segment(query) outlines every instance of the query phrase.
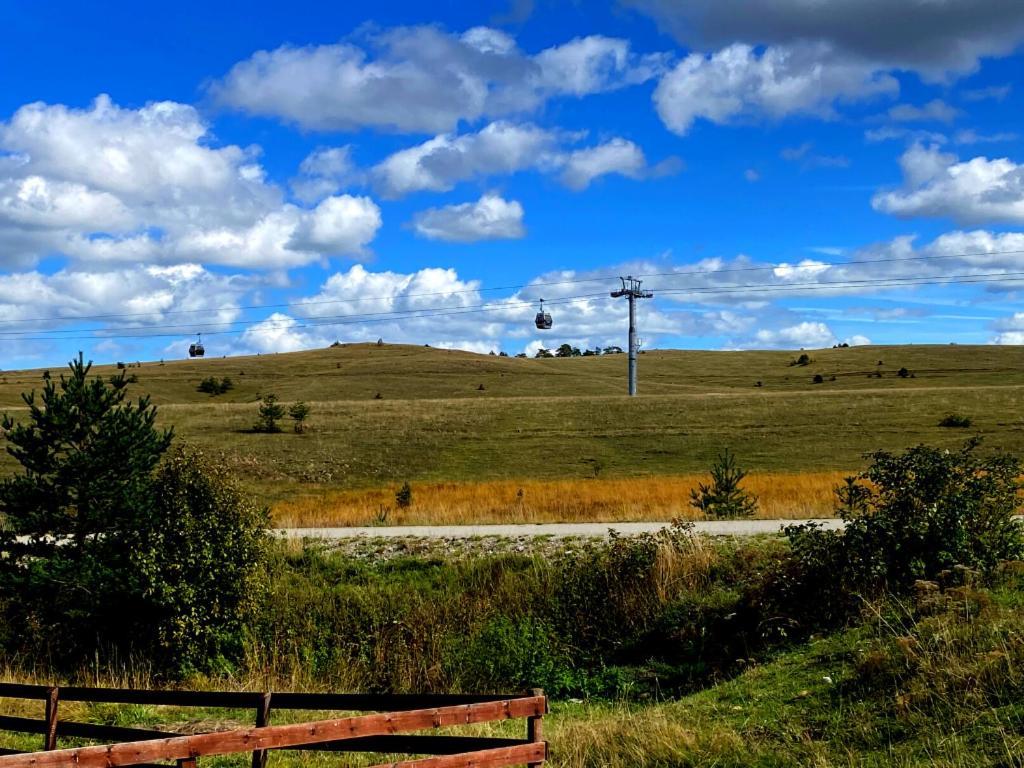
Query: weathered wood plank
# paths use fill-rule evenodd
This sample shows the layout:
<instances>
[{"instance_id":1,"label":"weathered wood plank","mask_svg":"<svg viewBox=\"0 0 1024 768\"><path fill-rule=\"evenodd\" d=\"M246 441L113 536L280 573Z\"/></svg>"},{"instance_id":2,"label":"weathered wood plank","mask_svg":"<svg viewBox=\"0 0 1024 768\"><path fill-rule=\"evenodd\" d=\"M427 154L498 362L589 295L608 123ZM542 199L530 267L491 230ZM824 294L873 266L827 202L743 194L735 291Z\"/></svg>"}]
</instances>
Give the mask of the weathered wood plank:
<instances>
[{"instance_id":1,"label":"weathered wood plank","mask_svg":"<svg viewBox=\"0 0 1024 768\"><path fill-rule=\"evenodd\" d=\"M546 704L545 697L524 697L513 699L456 706L366 715L305 723L262 727L168 738L0 757L0 768L53 768L69 766L80 768L112 768L162 760L184 760L196 757L271 749L366 736L383 736L409 731L495 721L543 714Z\"/></svg>"},{"instance_id":2,"label":"weathered wood plank","mask_svg":"<svg viewBox=\"0 0 1024 768\"><path fill-rule=\"evenodd\" d=\"M525 740L493 737L454 736L442 735L403 735L389 736L371 736L286 748L304 751L367 752L390 754L447 755L515 746L530 743Z\"/></svg>"},{"instance_id":3,"label":"weathered wood plank","mask_svg":"<svg viewBox=\"0 0 1024 768\"><path fill-rule=\"evenodd\" d=\"M56 687L50 687L47 692L47 696L45 708L45 715L44 750L56 750L57 744L58 707L59 701L59 689Z\"/></svg>"},{"instance_id":4,"label":"weathered wood plank","mask_svg":"<svg viewBox=\"0 0 1024 768\"><path fill-rule=\"evenodd\" d=\"M263 727L269 725L272 696L272 693L263 693L261 699L260 706L257 707L255 725L258 727ZM266 768L267 760L267 752L264 750L257 750L252 753L251 768Z\"/></svg>"},{"instance_id":5,"label":"weathered wood plank","mask_svg":"<svg viewBox=\"0 0 1024 768\"><path fill-rule=\"evenodd\" d=\"M85 738L111 742L162 739L179 735L172 732L69 721L58 721L56 736ZM48 723L43 720L12 716L0 716L0 730L30 733L47 734Z\"/></svg>"},{"instance_id":6,"label":"weathered wood plank","mask_svg":"<svg viewBox=\"0 0 1024 768\"><path fill-rule=\"evenodd\" d=\"M519 694L364 694L296 693L273 693L274 708L287 710L336 711L358 711L375 712L421 709L515 699ZM213 708L254 709L261 706L263 692L137 690L133 689L67 686L60 688L60 698L65 701L125 704L208 707ZM49 686L11 683L0 683L0 697L47 700Z\"/></svg>"},{"instance_id":7,"label":"weathered wood plank","mask_svg":"<svg viewBox=\"0 0 1024 768\"><path fill-rule=\"evenodd\" d=\"M517 746L446 756L431 757L372 766L375 768L499 768L507 766L538 764L546 760L546 745L542 743L530 743Z\"/></svg>"}]
</instances>

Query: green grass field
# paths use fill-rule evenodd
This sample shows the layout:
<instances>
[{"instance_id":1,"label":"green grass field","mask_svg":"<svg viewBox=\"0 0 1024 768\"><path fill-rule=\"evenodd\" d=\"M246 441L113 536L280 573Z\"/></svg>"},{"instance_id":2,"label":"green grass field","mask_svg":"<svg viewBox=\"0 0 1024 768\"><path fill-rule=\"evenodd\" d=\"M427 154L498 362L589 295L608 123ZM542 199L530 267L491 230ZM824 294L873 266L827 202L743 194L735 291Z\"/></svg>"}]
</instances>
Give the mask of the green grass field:
<instances>
[{"instance_id":1,"label":"green grass field","mask_svg":"<svg viewBox=\"0 0 1024 768\"><path fill-rule=\"evenodd\" d=\"M865 451L899 449L921 442L953 446L969 435L983 435L989 449L1024 450L1024 419L1017 408L1024 385L1024 348L984 346L868 347L812 351L809 366L791 365L800 352L650 351L640 357L641 397L624 397L626 356L559 359L514 359L412 346L351 345L332 349L276 355L144 363L127 371L139 378L131 394L149 393L160 408L161 423L174 426L179 437L220 457L249 485L274 500L319 487L359 488L409 481L435 482L505 479L677 474L705 470L717 452L729 446L750 470L795 471L860 468ZM252 434L258 396L270 391L286 402L302 399L313 404L307 434ZM23 407L19 394L40 385L42 371L0 372L0 408L16 415ZM201 378L231 377L234 389L214 397L196 391ZM974 421L969 429L940 428L937 422L951 410L963 413ZM104 377L117 373L113 365L94 369ZM14 464L4 455L0 470L9 472ZM896 375L905 366L911 377Z\"/></svg>"}]
</instances>

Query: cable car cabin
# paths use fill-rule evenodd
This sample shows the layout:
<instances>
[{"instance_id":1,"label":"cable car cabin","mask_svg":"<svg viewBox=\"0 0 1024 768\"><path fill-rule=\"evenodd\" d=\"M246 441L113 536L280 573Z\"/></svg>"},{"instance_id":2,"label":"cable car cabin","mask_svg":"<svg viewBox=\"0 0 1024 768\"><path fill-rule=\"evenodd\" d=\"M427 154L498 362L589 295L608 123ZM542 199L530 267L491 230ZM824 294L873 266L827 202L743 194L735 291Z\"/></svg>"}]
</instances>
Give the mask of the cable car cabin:
<instances>
[{"instance_id":1,"label":"cable car cabin","mask_svg":"<svg viewBox=\"0 0 1024 768\"><path fill-rule=\"evenodd\" d=\"M537 329L546 330L551 329L553 325L552 316L548 313L544 311L543 300L540 300L540 308L535 318L535 324Z\"/></svg>"},{"instance_id":2,"label":"cable car cabin","mask_svg":"<svg viewBox=\"0 0 1024 768\"><path fill-rule=\"evenodd\" d=\"M190 344L189 351L189 356L192 358L199 357L203 357L205 354L205 349L201 341Z\"/></svg>"}]
</instances>

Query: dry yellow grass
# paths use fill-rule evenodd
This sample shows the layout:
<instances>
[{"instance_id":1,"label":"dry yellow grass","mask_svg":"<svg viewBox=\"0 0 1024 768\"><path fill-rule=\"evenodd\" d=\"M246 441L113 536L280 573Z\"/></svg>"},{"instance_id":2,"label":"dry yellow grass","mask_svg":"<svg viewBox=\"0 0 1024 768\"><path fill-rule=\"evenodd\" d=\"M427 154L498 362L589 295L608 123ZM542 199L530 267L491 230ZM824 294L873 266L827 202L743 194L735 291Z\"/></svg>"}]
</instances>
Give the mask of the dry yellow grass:
<instances>
[{"instance_id":1,"label":"dry yellow grass","mask_svg":"<svg viewBox=\"0 0 1024 768\"><path fill-rule=\"evenodd\" d=\"M412 505L404 509L396 508L395 495L398 486L359 490L331 490L302 495L279 502L272 508L275 524L285 527L361 526L377 524L400 525L583 522L669 521L676 518L697 519L701 517L690 505L690 491L709 478L701 473L676 476L594 479L499 481L467 483L414 484ZM833 490L849 472L751 473L742 486L759 497L759 517L770 519L792 519L833 515Z\"/></svg>"}]
</instances>

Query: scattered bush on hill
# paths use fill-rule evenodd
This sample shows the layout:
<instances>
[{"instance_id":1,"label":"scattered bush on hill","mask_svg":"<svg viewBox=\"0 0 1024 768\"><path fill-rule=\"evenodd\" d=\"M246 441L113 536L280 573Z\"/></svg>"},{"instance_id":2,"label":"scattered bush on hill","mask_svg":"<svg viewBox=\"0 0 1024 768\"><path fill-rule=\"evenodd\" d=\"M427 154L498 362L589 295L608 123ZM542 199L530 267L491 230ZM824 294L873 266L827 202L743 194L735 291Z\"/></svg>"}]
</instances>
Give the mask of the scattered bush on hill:
<instances>
[{"instance_id":1,"label":"scattered bush on hill","mask_svg":"<svg viewBox=\"0 0 1024 768\"><path fill-rule=\"evenodd\" d=\"M218 380L216 377L208 376L201 381L197 388L197 391L215 396L226 393L233 388L233 381L228 377Z\"/></svg>"},{"instance_id":2,"label":"scattered bush on hill","mask_svg":"<svg viewBox=\"0 0 1024 768\"><path fill-rule=\"evenodd\" d=\"M806 353L802 353L797 359L791 361L790 364L791 367L798 366L806 366L810 364L811 360L810 356Z\"/></svg>"},{"instance_id":3,"label":"scattered bush on hill","mask_svg":"<svg viewBox=\"0 0 1024 768\"><path fill-rule=\"evenodd\" d=\"M972 424L972 419L962 414L954 413L949 413L938 422L938 426L949 428L969 428Z\"/></svg>"}]
</instances>

